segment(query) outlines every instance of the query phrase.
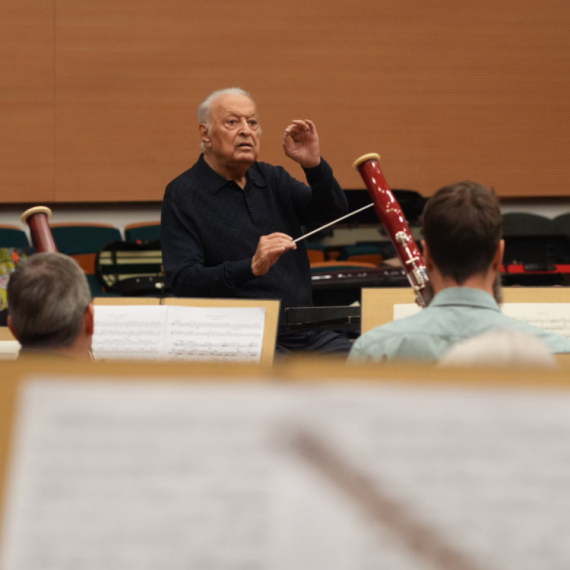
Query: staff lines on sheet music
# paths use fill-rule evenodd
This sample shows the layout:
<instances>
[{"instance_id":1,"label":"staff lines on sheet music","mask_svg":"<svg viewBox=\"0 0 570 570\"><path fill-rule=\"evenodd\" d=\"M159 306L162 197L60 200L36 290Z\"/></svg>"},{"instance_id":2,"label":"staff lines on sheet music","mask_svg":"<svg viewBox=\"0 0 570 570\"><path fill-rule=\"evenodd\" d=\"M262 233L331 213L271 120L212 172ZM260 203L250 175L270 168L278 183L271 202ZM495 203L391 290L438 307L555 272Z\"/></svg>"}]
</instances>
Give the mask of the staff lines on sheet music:
<instances>
[{"instance_id":1,"label":"staff lines on sheet music","mask_svg":"<svg viewBox=\"0 0 570 570\"><path fill-rule=\"evenodd\" d=\"M96 358L115 358L141 356L145 359L166 360L177 351L188 359L198 352L204 353L209 351L213 359L218 359L217 351L222 350L225 355L230 351L243 361L245 353L251 361L260 361L265 323L265 308L176 307L172 306L148 307L131 307L128 311L123 307L118 310L112 307L97 306L96 311L96 324L93 350ZM137 350L137 345L145 347Z\"/></svg>"},{"instance_id":2,"label":"staff lines on sheet music","mask_svg":"<svg viewBox=\"0 0 570 570\"><path fill-rule=\"evenodd\" d=\"M245 333L247 332L240 333L233 331L203 331L199 332L177 331L172 331L172 330L165 333L172 336L181 336L189 339L195 337L201 338L208 337L212 337L221 338L225 337L234 338L259 338L259 333Z\"/></svg>"},{"instance_id":3,"label":"staff lines on sheet music","mask_svg":"<svg viewBox=\"0 0 570 570\"><path fill-rule=\"evenodd\" d=\"M195 353L200 351L205 352L222 352L226 353L231 351L235 352L246 351L255 352L255 345L248 344L244 345L228 344L217 345L209 344L195 344L188 346L173 346L173 348L167 351L167 354L178 353L184 353L188 354Z\"/></svg>"},{"instance_id":4,"label":"staff lines on sheet music","mask_svg":"<svg viewBox=\"0 0 570 570\"><path fill-rule=\"evenodd\" d=\"M250 342L242 343L234 341L211 343L213 342L201 342L196 340L192 340L188 342L176 340L172 344L172 346L186 347L187 346L205 347L218 346L224 347L227 346L244 347L248 347L252 348L258 345L256 342Z\"/></svg>"},{"instance_id":5,"label":"staff lines on sheet music","mask_svg":"<svg viewBox=\"0 0 570 570\"><path fill-rule=\"evenodd\" d=\"M526 320L527 323L553 332L557 332L562 335L570 338L570 322L566 319L562 318L558 319L554 318L540 317L530 318Z\"/></svg>"},{"instance_id":6,"label":"staff lines on sheet music","mask_svg":"<svg viewBox=\"0 0 570 570\"><path fill-rule=\"evenodd\" d=\"M103 331L107 333L117 331L123 334L126 332L130 332L133 330L137 332L140 336L141 334L148 335L160 334L161 330L157 327L149 328L142 328L139 326L130 325L128 326L121 326L119 327L107 324L108 323L97 324L98 332Z\"/></svg>"},{"instance_id":7,"label":"staff lines on sheet music","mask_svg":"<svg viewBox=\"0 0 570 570\"><path fill-rule=\"evenodd\" d=\"M99 326L120 327L138 327L142 325L153 327L162 327L163 323L160 321L150 322L146 321L126 320L123 319L119 320L112 319L108 320L99 320L98 322Z\"/></svg>"},{"instance_id":8,"label":"staff lines on sheet music","mask_svg":"<svg viewBox=\"0 0 570 570\"><path fill-rule=\"evenodd\" d=\"M127 330L122 330L118 331L115 329L107 329L104 327L97 331L109 337L113 337L113 340L116 340L116 336L127 340L131 338L135 338L139 339L141 338L156 337L161 337L161 331L153 331L137 330L136 332L132 332Z\"/></svg>"},{"instance_id":9,"label":"staff lines on sheet music","mask_svg":"<svg viewBox=\"0 0 570 570\"><path fill-rule=\"evenodd\" d=\"M168 327L180 327L184 328L191 327L199 329L201 328L218 329L222 328L235 329L254 329L258 330L262 328L259 323L252 323L242 322L228 323L227 321L221 322L185 321L177 321L171 321L167 323Z\"/></svg>"},{"instance_id":10,"label":"staff lines on sheet music","mask_svg":"<svg viewBox=\"0 0 570 570\"><path fill-rule=\"evenodd\" d=\"M228 351L224 352L218 351L197 351L188 353L184 352L175 352L168 355L169 359L177 360L178 359L196 359L203 358L230 359L237 358L244 359L250 357L254 357L255 353L244 351Z\"/></svg>"},{"instance_id":11,"label":"staff lines on sheet music","mask_svg":"<svg viewBox=\"0 0 570 570\"><path fill-rule=\"evenodd\" d=\"M207 352L187 353L176 353L169 355L173 360L183 360L187 358L198 359L227 360L239 359L242 360L249 360L249 357L253 357L257 355L254 353L236 351L234 352L229 352L205 351Z\"/></svg>"}]
</instances>

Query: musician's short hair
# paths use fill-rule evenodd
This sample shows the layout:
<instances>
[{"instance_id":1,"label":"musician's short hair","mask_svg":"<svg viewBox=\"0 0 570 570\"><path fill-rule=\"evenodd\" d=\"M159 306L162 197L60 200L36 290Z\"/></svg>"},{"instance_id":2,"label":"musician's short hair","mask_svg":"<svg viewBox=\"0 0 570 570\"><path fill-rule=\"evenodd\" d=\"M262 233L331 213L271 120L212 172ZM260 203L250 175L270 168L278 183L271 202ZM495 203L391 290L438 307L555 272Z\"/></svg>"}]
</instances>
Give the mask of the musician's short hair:
<instances>
[{"instance_id":1,"label":"musician's short hair","mask_svg":"<svg viewBox=\"0 0 570 570\"><path fill-rule=\"evenodd\" d=\"M198 106L198 120L200 124L204 124L209 129L209 121L210 113L213 103L220 97L227 95L241 95L247 97L255 104L255 102L249 93L242 89L237 87L231 87L217 90L209 94L203 102ZM205 146L202 141L201 146L203 152L205 150ZM261 129L259 129L259 133L261 134Z\"/></svg>"},{"instance_id":2,"label":"musician's short hair","mask_svg":"<svg viewBox=\"0 0 570 570\"><path fill-rule=\"evenodd\" d=\"M473 275L485 273L491 265L502 237L502 217L498 200L492 190L480 184L469 181L465 181L442 188L427 201L422 217L422 230L432 258L440 272L445 276L451 277L460 285Z\"/></svg>"},{"instance_id":3,"label":"musician's short hair","mask_svg":"<svg viewBox=\"0 0 570 570\"><path fill-rule=\"evenodd\" d=\"M7 290L9 314L11 318L13 328L22 346L37 348L54 348L71 346L80 334L85 313L92 300L90 290L84 273L76 262L71 257L58 253L38 253L21 262L10 276Z\"/></svg>"}]
</instances>

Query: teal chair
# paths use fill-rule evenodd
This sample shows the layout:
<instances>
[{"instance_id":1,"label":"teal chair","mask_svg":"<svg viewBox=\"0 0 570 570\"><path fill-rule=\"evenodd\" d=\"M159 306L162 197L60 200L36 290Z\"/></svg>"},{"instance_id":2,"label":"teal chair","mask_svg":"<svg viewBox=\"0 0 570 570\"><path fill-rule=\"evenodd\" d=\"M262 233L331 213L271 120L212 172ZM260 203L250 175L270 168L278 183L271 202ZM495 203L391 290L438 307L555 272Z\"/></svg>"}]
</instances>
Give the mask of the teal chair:
<instances>
[{"instance_id":1,"label":"teal chair","mask_svg":"<svg viewBox=\"0 0 570 570\"><path fill-rule=\"evenodd\" d=\"M76 223L60 223L51 225L52 233L59 251L74 258L86 274L87 279L93 297L108 296L117 296L117 294L105 291L95 275L95 260L98 252L108 243L123 240L120 230L112 225L104 224Z\"/></svg>"},{"instance_id":2,"label":"teal chair","mask_svg":"<svg viewBox=\"0 0 570 570\"><path fill-rule=\"evenodd\" d=\"M109 292L104 290L98 279L96 275L90 274L86 274L87 281L89 286L92 297L121 297L120 293L113 292Z\"/></svg>"},{"instance_id":3,"label":"teal chair","mask_svg":"<svg viewBox=\"0 0 570 570\"><path fill-rule=\"evenodd\" d=\"M158 222L147 222L128 224L125 228L125 239L128 241L155 241L161 239L161 224Z\"/></svg>"},{"instance_id":4,"label":"teal chair","mask_svg":"<svg viewBox=\"0 0 570 570\"><path fill-rule=\"evenodd\" d=\"M122 236L120 230L112 225L104 224L74 223L72 224L60 223L51 225L53 236L58 249L62 253L72 256L87 274L95 274L95 259L96 255L106 244L116 241L122 241Z\"/></svg>"},{"instance_id":5,"label":"teal chair","mask_svg":"<svg viewBox=\"0 0 570 570\"><path fill-rule=\"evenodd\" d=\"M26 248L30 247L27 235L24 231L17 226L11 225L0 224L0 247L5 248Z\"/></svg>"},{"instance_id":6,"label":"teal chair","mask_svg":"<svg viewBox=\"0 0 570 570\"><path fill-rule=\"evenodd\" d=\"M323 245L318 242L307 241L306 244L309 260L311 264L325 261L325 249Z\"/></svg>"},{"instance_id":7,"label":"teal chair","mask_svg":"<svg viewBox=\"0 0 570 570\"><path fill-rule=\"evenodd\" d=\"M341 251L338 261L350 261L371 263L378 266L384 259L381 248L378 245L370 243L371 244L360 244L344 246Z\"/></svg>"}]
</instances>

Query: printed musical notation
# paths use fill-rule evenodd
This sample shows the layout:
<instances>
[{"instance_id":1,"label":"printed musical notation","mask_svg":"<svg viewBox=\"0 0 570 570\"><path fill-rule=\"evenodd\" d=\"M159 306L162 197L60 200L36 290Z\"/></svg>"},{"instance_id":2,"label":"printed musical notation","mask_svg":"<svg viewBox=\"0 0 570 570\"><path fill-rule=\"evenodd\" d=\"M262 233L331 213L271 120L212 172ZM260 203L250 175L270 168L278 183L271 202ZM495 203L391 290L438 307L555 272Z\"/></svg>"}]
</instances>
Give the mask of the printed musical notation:
<instances>
[{"instance_id":1,"label":"printed musical notation","mask_svg":"<svg viewBox=\"0 0 570 570\"><path fill-rule=\"evenodd\" d=\"M146 306L114 306L96 305L95 310L95 332L93 346L94 355L98 359L136 359L169 360L225 361L260 362L265 322L265 309L261 307L224 307Z\"/></svg>"},{"instance_id":2,"label":"printed musical notation","mask_svg":"<svg viewBox=\"0 0 570 570\"><path fill-rule=\"evenodd\" d=\"M560 335L570 338L570 304L564 303L504 303L501 307L503 314L529 324ZM414 304L396 304L394 307L393 319L395 320L407 317L417 313L422 309Z\"/></svg>"},{"instance_id":3,"label":"printed musical notation","mask_svg":"<svg viewBox=\"0 0 570 570\"><path fill-rule=\"evenodd\" d=\"M164 342L164 354L167 359L182 360L247 361L260 362L265 319L265 309L257 307L237 308L218 308L167 306Z\"/></svg>"},{"instance_id":4,"label":"printed musical notation","mask_svg":"<svg viewBox=\"0 0 570 570\"><path fill-rule=\"evenodd\" d=\"M570 305L566 303L507 303L502 306L503 313L508 316L557 334L570 338Z\"/></svg>"},{"instance_id":5,"label":"printed musical notation","mask_svg":"<svg viewBox=\"0 0 570 570\"><path fill-rule=\"evenodd\" d=\"M164 320L163 307L157 306L141 306L95 305L95 333L93 339L93 351L95 358L103 360L112 359L159 359L162 352L162 341L164 334Z\"/></svg>"}]
</instances>

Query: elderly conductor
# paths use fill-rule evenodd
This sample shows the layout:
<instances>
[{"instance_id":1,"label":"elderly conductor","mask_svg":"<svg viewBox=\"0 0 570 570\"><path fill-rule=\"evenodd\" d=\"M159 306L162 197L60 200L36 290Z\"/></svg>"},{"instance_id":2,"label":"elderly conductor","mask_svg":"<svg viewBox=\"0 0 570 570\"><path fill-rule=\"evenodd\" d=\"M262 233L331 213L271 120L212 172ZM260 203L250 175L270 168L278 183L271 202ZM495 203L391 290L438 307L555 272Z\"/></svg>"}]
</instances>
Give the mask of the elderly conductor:
<instances>
[{"instance_id":1,"label":"elderly conductor","mask_svg":"<svg viewBox=\"0 0 570 570\"><path fill-rule=\"evenodd\" d=\"M232 88L213 92L198 109L199 131L203 153L194 166L179 176L167 186L162 209L162 243L164 266L174 293L179 296L263 299L281 299L281 308L312 305L312 288L309 262L304 242L293 243L293 239L300 236L302 224L329 221L347 212L347 201L327 162L320 155L319 139L314 123L309 120L295 120L285 129L283 143L285 154L303 167L307 180L307 185L291 177L283 168L257 161L261 132L256 105L248 94L240 89ZM283 354L298 350L310 350L322 352L348 352L351 344L346 337L330 331L291 334L280 327L277 342L277 352Z\"/></svg>"}]
</instances>

